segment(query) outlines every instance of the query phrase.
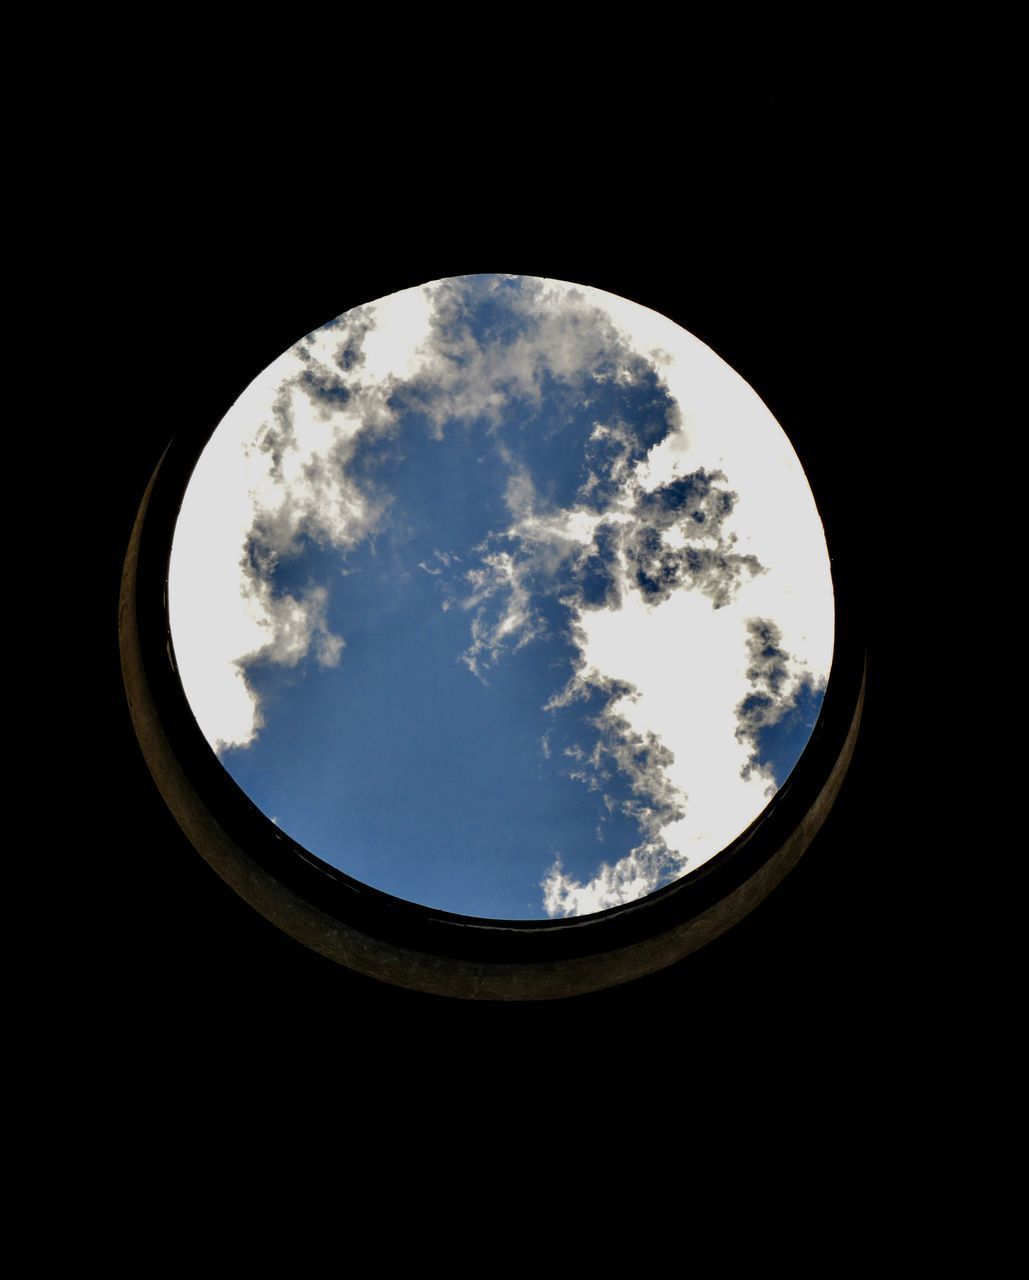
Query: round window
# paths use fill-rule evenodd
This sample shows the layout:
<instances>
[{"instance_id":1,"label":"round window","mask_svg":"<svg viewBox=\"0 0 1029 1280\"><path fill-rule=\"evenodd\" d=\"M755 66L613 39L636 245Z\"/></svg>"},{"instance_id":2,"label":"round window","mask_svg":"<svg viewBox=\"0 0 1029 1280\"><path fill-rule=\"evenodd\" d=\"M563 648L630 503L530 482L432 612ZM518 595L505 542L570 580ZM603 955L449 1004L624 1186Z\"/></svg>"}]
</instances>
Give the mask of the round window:
<instances>
[{"instance_id":1,"label":"round window","mask_svg":"<svg viewBox=\"0 0 1029 1280\"><path fill-rule=\"evenodd\" d=\"M861 707L862 657L853 628L838 625L847 587L833 571L815 500L793 446L760 398L716 353L663 315L596 288L527 276L475 275L436 281L357 306L301 339L249 385L206 441L186 435L169 449L144 503L126 564L122 636L126 683L138 732L156 781L193 843L250 902L305 943L361 971L419 989L486 998L540 998L596 989L660 968L724 930L765 894L803 851L835 796L852 749Z\"/></svg>"}]
</instances>

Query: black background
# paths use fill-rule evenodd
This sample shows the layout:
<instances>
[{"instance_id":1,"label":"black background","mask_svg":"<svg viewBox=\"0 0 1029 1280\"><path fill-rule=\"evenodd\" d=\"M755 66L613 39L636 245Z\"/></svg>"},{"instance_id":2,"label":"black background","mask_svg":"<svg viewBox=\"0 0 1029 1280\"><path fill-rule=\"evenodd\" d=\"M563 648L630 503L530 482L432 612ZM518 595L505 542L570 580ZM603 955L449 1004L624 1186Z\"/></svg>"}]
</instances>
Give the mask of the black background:
<instances>
[{"instance_id":1,"label":"black background","mask_svg":"<svg viewBox=\"0 0 1029 1280\"><path fill-rule=\"evenodd\" d=\"M425 1104L443 1089L450 1101L500 1080L536 1110L580 1097L586 1079L600 1083L614 1112L673 1100L728 1073L752 1086L789 1063L803 1075L874 1069L893 1036L899 1014L890 866L898 856L885 815L897 745L886 726L887 666L879 638L888 604L875 576L879 556L869 506L868 423L881 415L895 312L897 246L853 118L846 139L810 134L807 114L780 97L744 126L730 184L713 168L680 183L668 156L658 171L612 157L581 165L576 148L548 150L545 165L531 140L467 177L429 160L399 174L386 165L323 184L308 165L293 169L227 146L222 160L193 172L188 154L169 169L121 172L91 255L91 282L106 365L96 393L100 440L84 451L90 477L90 544L71 585L82 591L91 712L74 827L95 852L79 866L90 909L69 977L79 1016L93 1041L117 1048L137 1074L229 1072L271 1085L285 1073L338 1097L359 1086L372 1105L394 1083ZM869 552L857 569L876 587L868 595L870 698L854 764L828 823L797 867L761 907L727 935L668 971L618 989L556 1003L511 1006L450 1001L386 987L343 970L284 937L226 889L179 832L156 792L132 734L117 667L116 606L121 561L139 500L161 452L181 423L215 423L249 380L297 338L352 305L440 276L483 271L535 274L594 284L663 311L708 343L754 386L795 441L830 525Z\"/></svg>"}]
</instances>

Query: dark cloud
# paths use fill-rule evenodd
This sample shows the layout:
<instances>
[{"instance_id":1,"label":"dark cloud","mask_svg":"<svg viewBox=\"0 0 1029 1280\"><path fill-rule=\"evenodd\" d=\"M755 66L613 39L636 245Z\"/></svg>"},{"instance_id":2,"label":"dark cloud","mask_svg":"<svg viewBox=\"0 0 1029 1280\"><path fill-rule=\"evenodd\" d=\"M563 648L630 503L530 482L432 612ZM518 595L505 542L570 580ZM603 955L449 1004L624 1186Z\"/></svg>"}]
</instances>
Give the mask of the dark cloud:
<instances>
[{"instance_id":1,"label":"dark cloud","mask_svg":"<svg viewBox=\"0 0 1029 1280\"><path fill-rule=\"evenodd\" d=\"M747 649L749 660L747 677L754 686L766 688L771 694L779 696L789 678L789 663L791 655L781 647L782 636L778 627L770 619L748 619Z\"/></svg>"},{"instance_id":2,"label":"dark cloud","mask_svg":"<svg viewBox=\"0 0 1029 1280\"><path fill-rule=\"evenodd\" d=\"M731 601L744 573L755 575L763 569L754 555L742 555L732 550L736 536L724 532L723 525L735 506L737 495L715 483L726 479L724 472L699 470L638 496L633 521L625 533L624 549L634 584L645 600L657 604L681 587L699 590L710 598L717 609ZM670 545L664 536L671 530L677 530L682 545Z\"/></svg>"},{"instance_id":3,"label":"dark cloud","mask_svg":"<svg viewBox=\"0 0 1029 1280\"><path fill-rule=\"evenodd\" d=\"M750 748L750 755L741 772L743 779L749 779L755 772L771 778L773 771L762 750L762 738L769 729L797 715L801 706L813 697L820 698L821 689L802 666L783 648L781 630L770 619L752 618L747 621L747 676L752 688L736 707L737 728L735 737Z\"/></svg>"},{"instance_id":4,"label":"dark cloud","mask_svg":"<svg viewBox=\"0 0 1029 1280\"><path fill-rule=\"evenodd\" d=\"M337 366L346 373L351 375L365 364L364 343L367 334L375 328L375 322L367 308L356 308L345 315L344 338L337 349L335 358Z\"/></svg>"},{"instance_id":5,"label":"dark cloud","mask_svg":"<svg viewBox=\"0 0 1029 1280\"><path fill-rule=\"evenodd\" d=\"M298 379L299 384L313 402L327 413L346 405L351 396L351 391L345 382L337 374L307 369Z\"/></svg>"},{"instance_id":6,"label":"dark cloud","mask_svg":"<svg viewBox=\"0 0 1029 1280\"><path fill-rule=\"evenodd\" d=\"M286 451L297 446L291 404L291 395L292 383L288 382L281 387L272 404L271 421L265 424L264 428L257 440L257 448L270 457L270 475L278 482L282 482L282 463Z\"/></svg>"},{"instance_id":7,"label":"dark cloud","mask_svg":"<svg viewBox=\"0 0 1029 1280\"><path fill-rule=\"evenodd\" d=\"M627 547L626 556L635 567L634 580L640 594L650 603L660 603L681 587L696 589L709 597L715 608L721 608L733 599L744 572L753 575L761 571L761 564L754 555L739 555L721 547L690 547L670 548L663 544L657 531L646 526Z\"/></svg>"}]
</instances>

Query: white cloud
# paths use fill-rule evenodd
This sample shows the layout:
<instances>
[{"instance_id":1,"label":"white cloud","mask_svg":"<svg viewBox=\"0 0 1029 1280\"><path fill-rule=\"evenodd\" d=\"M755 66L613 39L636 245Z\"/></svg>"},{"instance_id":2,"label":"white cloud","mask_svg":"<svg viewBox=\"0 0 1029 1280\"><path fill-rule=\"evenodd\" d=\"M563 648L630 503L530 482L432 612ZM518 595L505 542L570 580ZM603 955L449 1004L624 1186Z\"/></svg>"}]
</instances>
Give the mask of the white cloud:
<instances>
[{"instance_id":1,"label":"white cloud","mask_svg":"<svg viewBox=\"0 0 1029 1280\"><path fill-rule=\"evenodd\" d=\"M331 633L327 621L327 592L322 586L276 596L270 576L310 538L344 553L359 544L385 518L386 501L358 488L346 469L361 434L390 432L397 415L387 402L393 386L417 367L417 350L428 335L430 309L424 290L416 289L386 298L308 336L272 363L241 395L212 436L196 466L177 521L169 572L169 610L178 669L188 700L207 739L216 750L251 744L263 724L259 700L243 669L256 658L292 667L311 654L323 665L335 665L343 653L344 637Z\"/></svg>"},{"instance_id":2,"label":"white cloud","mask_svg":"<svg viewBox=\"0 0 1029 1280\"><path fill-rule=\"evenodd\" d=\"M516 634L520 646L537 635L526 580L583 553L601 519L623 527L617 566L618 602L594 609L566 599L579 654L577 675L547 703L555 711L603 683L622 682L635 692L617 707L634 733L653 736L668 751L662 781L683 806L664 808L637 848L582 883L555 864L543 881L547 914L577 914L634 899L667 877L700 866L744 830L767 804L770 778L752 766L753 740L739 733L738 706L754 688L748 644L750 620L773 619L791 662L778 705L781 710L806 675L816 686L826 679L831 661L834 619L829 564L820 521L805 477L789 440L754 391L707 346L655 313L596 291L547 282L529 305L553 306L554 322L545 321L540 333L555 344L559 374L570 379L594 365L600 348L659 352L659 374L678 407L677 428L636 467L625 450L611 473L619 486L603 516L584 507L540 513L531 476L513 472L507 495L513 523L496 537L509 549L501 557L487 552L469 578L475 604L506 589L509 602L500 622L489 626L480 613L473 621L469 664L499 660L505 638ZM673 523L661 535L670 555L691 546L706 555L711 574L688 577L664 599L649 603L634 589L633 564L627 563L639 496L695 473L719 474L736 498L717 535ZM548 355L525 342L505 352L479 352L466 336L451 378L448 412L489 413L506 387L532 395ZM594 436L620 439L620 423L597 423ZM596 306L607 313L591 330Z\"/></svg>"},{"instance_id":3,"label":"white cloud","mask_svg":"<svg viewBox=\"0 0 1029 1280\"><path fill-rule=\"evenodd\" d=\"M482 418L496 423L512 397L538 402L545 372L558 381L577 381L586 370L598 368L624 348L602 302L608 296L550 280L523 278L519 290L508 289L502 277L465 277L441 281L429 288L434 310L430 337L419 353L423 362L417 371L410 395L442 433L450 421ZM464 293L470 286L486 294L500 292L514 315L529 324L507 341L478 342L468 326ZM632 358L631 350L623 349L627 360Z\"/></svg>"},{"instance_id":4,"label":"white cloud","mask_svg":"<svg viewBox=\"0 0 1029 1280\"><path fill-rule=\"evenodd\" d=\"M585 915L636 900L652 892L661 885L668 872L667 851L663 845L643 843L613 864L604 863L598 873L586 884L565 873L561 862L558 858L541 883L544 910L550 918Z\"/></svg>"},{"instance_id":5,"label":"white cloud","mask_svg":"<svg viewBox=\"0 0 1029 1280\"><path fill-rule=\"evenodd\" d=\"M492 433L514 397L538 402L546 375L570 386L586 375L625 383L646 367L657 371L675 406L672 431L641 463L633 462L623 422L597 421L594 444L617 448L602 479L599 464L571 508L549 508L527 468L501 449L509 523L468 556L465 548L438 550L418 568L449 586L441 607L459 606L469 614L469 643L462 660L480 679L506 654L531 644L545 631L537 584L566 577L588 555L602 523L613 529L612 595L590 606L572 591L562 597L578 656L573 678L546 704L555 713L598 687L611 694L598 726L600 755L573 762L582 782L593 786L601 767L618 774L634 799L642 836L637 847L580 883L557 862L544 877L544 906L550 915L579 914L630 900L714 855L746 827L766 804L769 778L753 767L753 734L741 733L736 709L755 688L769 689L767 674L754 675L752 620L772 621L785 666L769 715L787 705L802 680L824 681L831 665L834 617L828 557L813 498L790 442L756 394L709 348L656 313L590 288L535 280L508 294L522 325L511 341L477 343L461 317L462 289L504 289L498 280L445 281L384 299L299 342L250 385L215 432L186 492L173 546L168 596L176 655L185 690L203 731L214 747L247 746L261 729L261 708L244 670L255 657L290 667L310 658L327 666L346 660L343 635L331 630L324 586L275 593L272 577L309 538L344 556L389 519L389 494L355 484L350 465L363 434L392 432L400 404L424 409L437 435L480 418ZM707 501L705 528L649 514L659 545L640 543L644 495L698 473L735 498L723 519ZM636 573L664 569L674 589L641 596ZM544 734L540 750L549 767L571 768ZM601 512L592 499L602 481L615 484ZM656 744L644 769L635 746Z\"/></svg>"}]
</instances>

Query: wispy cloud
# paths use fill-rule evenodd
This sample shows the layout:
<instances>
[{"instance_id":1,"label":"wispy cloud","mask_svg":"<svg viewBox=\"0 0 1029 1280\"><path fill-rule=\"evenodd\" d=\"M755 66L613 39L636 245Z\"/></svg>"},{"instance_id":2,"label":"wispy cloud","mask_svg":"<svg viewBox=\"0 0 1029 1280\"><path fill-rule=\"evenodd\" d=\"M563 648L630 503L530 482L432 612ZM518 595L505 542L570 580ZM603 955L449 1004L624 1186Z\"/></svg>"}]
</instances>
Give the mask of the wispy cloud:
<instances>
[{"instance_id":1,"label":"wispy cloud","mask_svg":"<svg viewBox=\"0 0 1029 1280\"><path fill-rule=\"evenodd\" d=\"M603 863L594 876L585 882L567 874L559 857L543 878L544 908L549 916L571 916L604 909L633 900L682 874L687 860L668 844L663 834L670 824L685 818L687 797L670 779L668 771L675 758L653 732L639 732L619 710L619 702L635 692L620 686L600 714L589 722L600 731L596 743L588 753L575 745L565 751L576 763L569 776L602 793L614 772L629 784L630 796L619 805L623 813L634 820L644 839L614 864ZM616 806L610 796L603 793L603 802L608 812ZM598 839L603 837L598 823Z\"/></svg>"},{"instance_id":2,"label":"wispy cloud","mask_svg":"<svg viewBox=\"0 0 1029 1280\"><path fill-rule=\"evenodd\" d=\"M543 618L533 603L533 595L528 584L529 565L526 560L518 558L506 551L483 554L481 565L469 571L465 578L472 592L462 603L463 608L473 612L471 627L471 643L460 658L473 674L482 679L486 670L496 664L504 651L518 651L546 630ZM491 619L485 606L497 596L501 602L499 609Z\"/></svg>"}]
</instances>

